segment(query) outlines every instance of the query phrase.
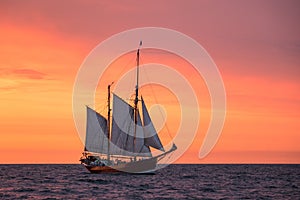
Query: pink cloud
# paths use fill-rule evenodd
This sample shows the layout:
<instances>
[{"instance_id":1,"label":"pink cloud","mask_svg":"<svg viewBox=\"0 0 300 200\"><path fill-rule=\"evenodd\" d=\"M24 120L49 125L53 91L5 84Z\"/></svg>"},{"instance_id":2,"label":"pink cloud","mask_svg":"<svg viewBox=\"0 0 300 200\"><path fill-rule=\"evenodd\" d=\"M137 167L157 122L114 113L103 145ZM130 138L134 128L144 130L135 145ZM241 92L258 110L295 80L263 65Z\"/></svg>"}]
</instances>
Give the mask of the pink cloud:
<instances>
[{"instance_id":1,"label":"pink cloud","mask_svg":"<svg viewBox=\"0 0 300 200\"><path fill-rule=\"evenodd\" d=\"M3 68L1 69L0 70L0 77L5 78L21 78L38 80L41 79L47 79L47 74L31 69L26 68L16 69L11 69Z\"/></svg>"},{"instance_id":2,"label":"pink cloud","mask_svg":"<svg viewBox=\"0 0 300 200\"><path fill-rule=\"evenodd\" d=\"M13 70L12 72L14 75L24 77L30 79L45 79L45 78L47 75L41 72L36 71L31 69L15 69L17 70Z\"/></svg>"}]
</instances>

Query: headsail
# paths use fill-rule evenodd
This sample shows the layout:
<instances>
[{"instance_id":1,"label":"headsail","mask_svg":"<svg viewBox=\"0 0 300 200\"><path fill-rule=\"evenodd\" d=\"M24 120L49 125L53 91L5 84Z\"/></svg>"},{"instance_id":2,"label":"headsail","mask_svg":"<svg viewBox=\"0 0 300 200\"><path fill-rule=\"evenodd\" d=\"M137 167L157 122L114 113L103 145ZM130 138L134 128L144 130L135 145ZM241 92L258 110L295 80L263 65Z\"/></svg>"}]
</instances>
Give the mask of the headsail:
<instances>
[{"instance_id":1,"label":"headsail","mask_svg":"<svg viewBox=\"0 0 300 200\"><path fill-rule=\"evenodd\" d=\"M137 124L137 128L135 142L135 152L140 153L147 154L145 155L150 154L149 156L151 156L151 152L149 146L147 146L146 147L144 137L145 139L144 130L142 125L141 116L140 118L140 113L138 112Z\"/></svg>"},{"instance_id":2,"label":"headsail","mask_svg":"<svg viewBox=\"0 0 300 200\"><path fill-rule=\"evenodd\" d=\"M98 153L107 153L108 146L107 131L107 120L101 115L92 109L88 107L87 108L87 121L85 146L85 150L88 151Z\"/></svg>"},{"instance_id":3,"label":"headsail","mask_svg":"<svg viewBox=\"0 0 300 200\"><path fill-rule=\"evenodd\" d=\"M142 107L143 115L144 129L145 141L145 145L153 147L162 151L165 151L161 142L159 138L152 122L149 114L143 99L142 97Z\"/></svg>"},{"instance_id":4,"label":"headsail","mask_svg":"<svg viewBox=\"0 0 300 200\"><path fill-rule=\"evenodd\" d=\"M142 40L137 51L136 68L136 82L133 106L130 105L115 94L113 94L113 109L111 109L111 87L113 83L109 84L107 88L108 97L107 98L107 118L104 117L91 108L87 107L87 119L86 134L85 151L80 159L81 163L92 173L109 172L117 172L121 171L133 173L143 173L155 170L158 162L168 154L176 150L177 147L173 143L173 147L169 150L165 151L152 122L145 104L142 98L142 113L140 113L141 109L139 111L139 62L140 48L142 44ZM151 155L150 146L165 152L159 154ZM140 115L143 114L143 121ZM102 155L94 154L96 153L100 153ZM111 116L111 111L113 112Z\"/></svg>"},{"instance_id":5,"label":"headsail","mask_svg":"<svg viewBox=\"0 0 300 200\"><path fill-rule=\"evenodd\" d=\"M137 128L136 134L136 138L134 141L134 126L135 126L133 118L134 114L134 108L127 103L119 97L113 93L113 112L112 125L111 142L115 145L111 145L110 153L113 154L131 156L135 155L146 156L152 156L149 147L144 145L144 135L141 120L138 113Z\"/></svg>"}]
</instances>

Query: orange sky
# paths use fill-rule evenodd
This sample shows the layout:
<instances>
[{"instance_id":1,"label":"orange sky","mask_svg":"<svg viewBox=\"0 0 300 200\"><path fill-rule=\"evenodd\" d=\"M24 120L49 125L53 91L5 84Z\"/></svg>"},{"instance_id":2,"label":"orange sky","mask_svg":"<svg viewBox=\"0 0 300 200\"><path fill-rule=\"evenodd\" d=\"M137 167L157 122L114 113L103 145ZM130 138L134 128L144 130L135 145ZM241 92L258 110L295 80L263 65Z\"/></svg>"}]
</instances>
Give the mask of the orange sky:
<instances>
[{"instance_id":1,"label":"orange sky","mask_svg":"<svg viewBox=\"0 0 300 200\"><path fill-rule=\"evenodd\" d=\"M225 85L227 98L227 113L224 128L218 143L210 154L202 160L198 158L199 149L208 126L209 114L205 108L209 108L209 98L204 83L197 82L202 77L195 77L188 79L197 90L197 97L202 100L200 104L203 116L196 139L190 148L177 162L186 163L300 163L300 122L300 86L299 82L300 72L300 30L298 24L299 15L297 1L253 1L249 2L233 1L220 2L194 1L187 3L179 1L150 2L132 1L127 2L79 1L0 1L0 8L0 133L0 141L1 163L77 163L83 147L76 131L72 116L72 96L73 86L77 72L84 59L92 49L102 41L112 35L131 28L150 26L165 27L185 33L197 41L207 50L220 70ZM167 63L188 77L190 70L187 63L180 65L180 59L170 56L152 58ZM150 56L145 51L144 62ZM167 126L172 127L172 118Z\"/></svg>"}]
</instances>

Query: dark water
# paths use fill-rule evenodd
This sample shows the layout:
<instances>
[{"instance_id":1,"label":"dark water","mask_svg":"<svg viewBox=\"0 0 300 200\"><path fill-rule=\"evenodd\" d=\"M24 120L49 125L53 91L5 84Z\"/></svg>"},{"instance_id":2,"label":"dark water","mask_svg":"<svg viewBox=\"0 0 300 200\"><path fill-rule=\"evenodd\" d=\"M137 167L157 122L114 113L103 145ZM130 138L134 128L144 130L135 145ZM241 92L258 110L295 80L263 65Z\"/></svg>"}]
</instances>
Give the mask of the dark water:
<instances>
[{"instance_id":1,"label":"dark water","mask_svg":"<svg viewBox=\"0 0 300 200\"><path fill-rule=\"evenodd\" d=\"M0 165L0 199L80 199L189 199L300 199L300 165L171 165L159 171L154 175L105 174L90 174L80 165Z\"/></svg>"}]
</instances>

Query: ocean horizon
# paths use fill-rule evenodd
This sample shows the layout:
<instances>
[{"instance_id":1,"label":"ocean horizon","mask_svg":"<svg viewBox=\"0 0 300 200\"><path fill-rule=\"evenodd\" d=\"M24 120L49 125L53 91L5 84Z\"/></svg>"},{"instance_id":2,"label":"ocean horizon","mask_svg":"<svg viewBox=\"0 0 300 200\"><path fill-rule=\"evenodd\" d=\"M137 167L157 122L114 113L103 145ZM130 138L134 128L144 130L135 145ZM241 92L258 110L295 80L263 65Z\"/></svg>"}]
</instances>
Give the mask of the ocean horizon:
<instances>
[{"instance_id":1,"label":"ocean horizon","mask_svg":"<svg viewBox=\"0 0 300 200\"><path fill-rule=\"evenodd\" d=\"M152 175L141 175L120 173L112 174L91 174L84 167L79 164L0 164L0 189L0 199L95 199L111 198L112 199L300 199L300 164L173 164L157 171Z\"/></svg>"}]
</instances>

